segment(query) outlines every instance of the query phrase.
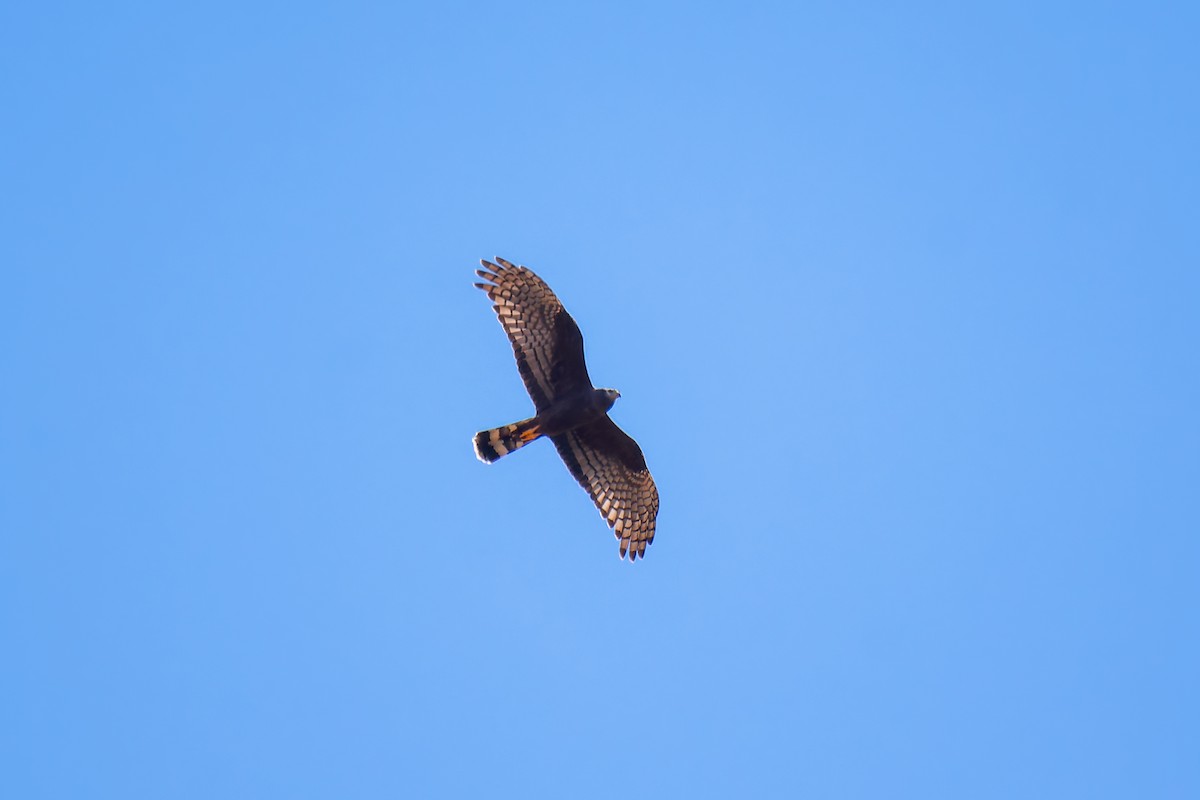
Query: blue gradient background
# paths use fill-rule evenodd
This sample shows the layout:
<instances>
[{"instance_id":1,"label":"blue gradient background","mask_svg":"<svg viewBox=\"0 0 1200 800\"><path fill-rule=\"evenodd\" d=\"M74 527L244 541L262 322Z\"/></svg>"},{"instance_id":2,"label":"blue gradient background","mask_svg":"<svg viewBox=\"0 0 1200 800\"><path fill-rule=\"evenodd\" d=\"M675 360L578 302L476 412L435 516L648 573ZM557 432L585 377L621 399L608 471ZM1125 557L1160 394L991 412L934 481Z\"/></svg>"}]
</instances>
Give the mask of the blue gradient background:
<instances>
[{"instance_id":1,"label":"blue gradient background","mask_svg":"<svg viewBox=\"0 0 1200 800\"><path fill-rule=\"evenodd\" d=\"M718 797L1200 797L1200 428L1197 6L1183 3L303 4L9 4L0 14L0 493L0 795L13 798ZM623 391L613 417L642 443L663 495L658 538L642 564L620 564L611 534L545 442L486 468L471 453L470 435L530 411L500 327L472 282L476 259L497 254L538 270L582 325L594 379Z\"/></svg>"}]
</instances>

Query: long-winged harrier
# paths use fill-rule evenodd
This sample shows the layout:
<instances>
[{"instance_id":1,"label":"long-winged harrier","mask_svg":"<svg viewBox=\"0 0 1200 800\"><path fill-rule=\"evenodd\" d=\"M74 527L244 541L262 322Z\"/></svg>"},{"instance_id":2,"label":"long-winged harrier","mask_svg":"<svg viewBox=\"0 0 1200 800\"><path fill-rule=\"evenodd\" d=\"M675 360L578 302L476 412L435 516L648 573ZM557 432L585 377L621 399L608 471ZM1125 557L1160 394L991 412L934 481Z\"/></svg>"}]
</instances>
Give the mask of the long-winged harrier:
<instances>
[{"instance_id":1,"label":"long-winged harrier","mask_svg":"<svg viewBox=\"0 0 1200 800\"><path fill-rule=\"evenodd\" d=\"M474 284L486 292L512 345L520 373L537 413L531 418L474 435L475 453L487 464L543 436L549 436L571 473L588 493L619 540L619 556L636 560L653 540L659 504L658 493L638 444L612 421L607 413L620 395L615 389L594 389L587 371L580 329L544 281L528 269L496 257L496 264L483 260L477 275L489 282Z\"/></svg>"}]
</instances>

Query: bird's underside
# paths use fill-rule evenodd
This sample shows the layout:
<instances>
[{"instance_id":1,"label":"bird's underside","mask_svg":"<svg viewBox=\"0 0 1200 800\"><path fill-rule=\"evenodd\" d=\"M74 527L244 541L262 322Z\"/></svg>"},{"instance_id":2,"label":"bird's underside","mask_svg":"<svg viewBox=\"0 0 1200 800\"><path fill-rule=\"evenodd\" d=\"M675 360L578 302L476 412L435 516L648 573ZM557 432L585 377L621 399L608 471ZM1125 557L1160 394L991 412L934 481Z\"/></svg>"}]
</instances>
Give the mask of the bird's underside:
<instances>
[{"instance_id":1,"label":"bird's underside","mask_svg":"<svg viewBox=\"0 0 1200 800\"><path fill-rule=\"evenodd\" d=\"M483 260L477 274L488 282L474 284L487 293L513 347L519 371L538 413L529 419L476 434L474 444L477 456L488 464L541 437L550 438L573 476L584 487L620 542L620 556L636 560L653 540L659 501L657 490L639 446L612 421L607 412L620 394L611 389L595 389L586 370L582 336L576 324L546 284L531 271L498 258L495 264Z\"/></svg>"}]
</instances>

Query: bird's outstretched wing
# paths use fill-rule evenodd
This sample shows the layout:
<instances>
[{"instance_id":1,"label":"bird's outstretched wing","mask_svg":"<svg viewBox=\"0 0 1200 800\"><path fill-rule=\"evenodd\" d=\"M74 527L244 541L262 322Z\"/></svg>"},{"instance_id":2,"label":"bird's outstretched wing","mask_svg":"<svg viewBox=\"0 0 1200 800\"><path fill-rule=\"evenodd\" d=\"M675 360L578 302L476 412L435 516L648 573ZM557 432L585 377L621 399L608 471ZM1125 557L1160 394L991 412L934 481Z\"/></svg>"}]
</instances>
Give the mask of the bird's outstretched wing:
<instances>
[{"instance_id":1,"label":"bird's outstretched wing","mask_svg":"<svg viewBox=\"0 0 1200 800\"><path fill-rule=\"evenodd\" d=\"M589 494L620 542L620 554L623 559L628 554L631 560L644 555L646 546L653 541L659 504L658 492L639 445L606 415L600 419L556 436L552 440L571 473Z\"/></svg>"},{"instance_id":2,"label":"bird's outstretched wing","mask_svg":"<svg viewBox=\"0 0 1200 800\"><path fill-rule=\"evenodd\" d=\"M577 325L545 282L524 266L517 266L497 257L497 265L482 259L483 268L475 273L489 282L474 284L486 292L512 345L521 376L538 412L545 410L557 399L592 387L584 359L582 335Z\"/></svg>"}]
</instances>

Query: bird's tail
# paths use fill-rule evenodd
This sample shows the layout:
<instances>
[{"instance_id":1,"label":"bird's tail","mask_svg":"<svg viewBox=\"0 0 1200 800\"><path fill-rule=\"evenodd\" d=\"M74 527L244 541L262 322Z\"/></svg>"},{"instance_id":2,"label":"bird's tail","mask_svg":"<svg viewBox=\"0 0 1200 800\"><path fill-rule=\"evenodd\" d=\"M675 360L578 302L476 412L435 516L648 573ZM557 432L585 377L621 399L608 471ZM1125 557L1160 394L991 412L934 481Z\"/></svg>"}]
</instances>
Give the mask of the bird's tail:
<instances>
[{"instance_id":1,"label":"bird's tail","mask_svg":"<svg viewBox=\"0 0 1200 800\"><path fill-rule=\"evenodd\" d=\"M543 435L540 430L540 424L536 417L497 428L477 433L473 439L475 452L478 458L486 463L492 463L508 453L520 448Z\"/></svg>"}]
</instances>

